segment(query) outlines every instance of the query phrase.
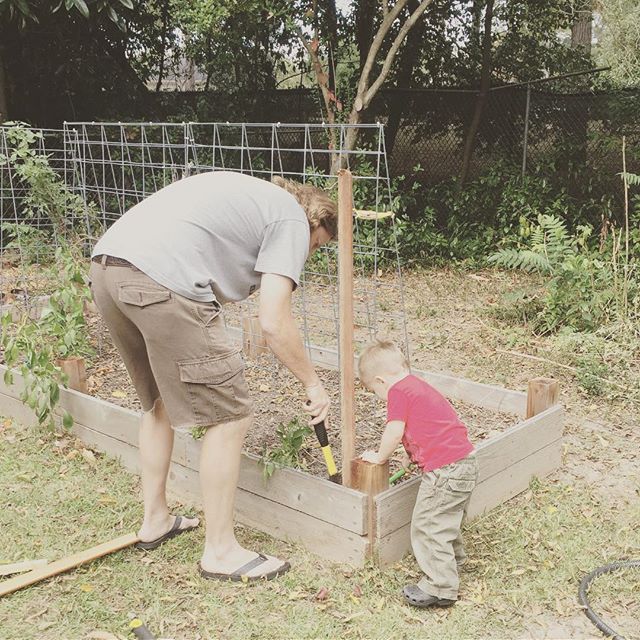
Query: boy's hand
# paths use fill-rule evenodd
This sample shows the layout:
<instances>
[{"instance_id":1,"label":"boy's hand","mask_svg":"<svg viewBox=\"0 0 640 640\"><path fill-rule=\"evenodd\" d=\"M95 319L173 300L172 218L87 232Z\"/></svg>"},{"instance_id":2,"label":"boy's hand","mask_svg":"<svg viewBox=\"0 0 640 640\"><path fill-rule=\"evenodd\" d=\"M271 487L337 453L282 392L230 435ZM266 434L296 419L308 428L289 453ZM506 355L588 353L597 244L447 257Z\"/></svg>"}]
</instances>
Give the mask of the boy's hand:
<instances>
[{"instance_id":1,"label":"boy's hand","mask_svg":"<svg viewBox=\"0 0 640 640\"><path fill-rule=\"evenodd\" d=\"M375 464L381 464L380 457L378 453L372 450L370 450L365 452L361 455L361 459L367 462Z\"/></svg>"},{"instance_id":2,"label":"boy's hand","mask_svg":"<svg viewBox=\"0 0 640 640\"><path fill-rule=\"evenodd\" d=\"M408 453L407 454L405 450L402 455L400 461L401 466L406 470L408 471L412 463L412 461Z\"/></svg>"}]
</instances>

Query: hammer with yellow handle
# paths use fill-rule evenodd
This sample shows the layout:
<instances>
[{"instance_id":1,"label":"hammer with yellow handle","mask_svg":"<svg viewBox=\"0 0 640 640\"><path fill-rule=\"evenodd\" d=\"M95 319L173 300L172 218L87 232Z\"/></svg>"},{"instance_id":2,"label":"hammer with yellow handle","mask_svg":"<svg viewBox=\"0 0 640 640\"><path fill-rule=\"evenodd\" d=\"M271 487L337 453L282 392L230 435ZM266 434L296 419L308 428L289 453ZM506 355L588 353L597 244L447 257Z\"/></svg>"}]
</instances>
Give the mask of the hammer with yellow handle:
<instances>
[{"instance_id":1,"label":"hammer with yellow handle","mask_svg":"<svg viewBox=\"0 0 640 640\"><path fill-rule=\"evenodd\" d=\"M341 484L341 474L338 472L328 440L328 436L326 431L325 422L322 421L314 425L314 429L324 457L328 472L330 481Z\"/></svg>"}]
</instances>

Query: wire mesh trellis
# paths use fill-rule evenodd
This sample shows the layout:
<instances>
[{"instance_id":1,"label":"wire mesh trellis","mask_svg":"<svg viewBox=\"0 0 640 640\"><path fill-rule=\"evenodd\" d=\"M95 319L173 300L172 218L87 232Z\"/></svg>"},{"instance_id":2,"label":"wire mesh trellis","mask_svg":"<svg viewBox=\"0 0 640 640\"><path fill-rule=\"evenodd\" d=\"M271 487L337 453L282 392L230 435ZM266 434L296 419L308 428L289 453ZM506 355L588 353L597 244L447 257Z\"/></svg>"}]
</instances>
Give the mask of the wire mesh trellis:
<instances>
[{"instance_id":1,"label":"wire mesh trellis","mask_svg":"<svg viewBox=\"0 0 640 640\"><path fill-rule=\"evenodd\" d=\"M27 239L22 237L22 233L28 233L30 228L45 232L52 232L52 222L35 203L30 201L30 188L27 182L20 174L19 166L29 152L36 159L46 159L49 166L65 185L73 187L70 158L71 150L67 143L73 136L65 137L63 130L4 127L0 127L0 245L1 249L13 248L21 261L25 261L24 250ZM41 258L40 252L42 248L35 243L33 248L35 261Z\"/></svg>"},{"instance_id":2,"label":"wire mesh trellis","mask_svg":"<svg viewBox=\"0 0 640 640\"><path fill-rule=\"evenodd\" d=\"M42 137L39 152L55 159L56 170L67 186L95 208L104 227L109 226L135 204L175 180L201 172L221 169L238 171L266 179L278 175L336 190L336 175L331 173L332 153L341 153L353 175L355 207L377 212L390 211L392 204L383 129L379 124L362 126L362 145L354 151L344 149L346 127L315 124L246 123L100 123L78 122L65 124L62 137ZM357 349L375 335L390 336L408 353L403 285L392 217L384 217L354 218L354 340ZM307 263L299 290L293 298L293 310L312 361L339 364L338 341L337 246L325 246ZM302 393L286 370L260 348L248 351L254 356L248 364L247 377L258 401L257 416L265 425L273 425L290 420L299 411L300 403L291 404L286 397ZM225 320L231 337L259 345L260 336L250 335L259 324L253 320L257 314L258 299L251 298L243 303L225 307ZM8 184L1 193L6 201L11 200L11 220L24 219L19 190ZM377 406L364 394L356 408L358 424L371 423ZM326 373L324 381L336 401L339 396L337 375ZM46 146L49 140L62 140L62 145ZM329 139L335 139L336 149L329 149Z\"/></svg>"},{"instance_id":3,"label":"wire mesh trellis","mask_svg":"<svg viewBox=\"0 0 640 640\"><path fill-rule=\"evenodd\" d=\"M332 152L343 153L354 176L355 197L362 209L384 211L392 208L382 126L365 125L376 142L350 152L344 149L345 125L334 126L339 147L332 151L327 147L330 125L258 123L66 123L65 133L69 146L75 147L70 162L75 184L87 202L96 202L104 224L109 225L140 200L177 179L197 173L219 169L237 171L268 179L275 175L330 186L336 176L330 173ZM402 282L392 219L361 220L355 217L354 264L357 275L354 286L356 336L360 343L378 333L390 334L407 349ZM303 276L304 285L296 299L295 312L303 321L305 344L333 348L337 345L336 248L332 244L308 264ZM228 325L240 329L241 319L231 312L227 314ZM241 304L244 313L255 314L256 301Z\"/></svg>"},{"instance_id":4,"label":"wire mesh trellis","mask_svg":"<svg viewBox=\"0 0 640 640\"><path fill-rule=\"evenodd\" d=\"M30 128L22 125L0 127L0 312L10 310L16 318L23 310L33 318L39 317L47 301L44 270L32 266L51 262L63 234L76 223L86 227L85 208L77 198L77 206L66 210L62 227L47 213L48 201L62 194L58 202L70 203L73 198L71 192L74 187L71 156L74 148L67 143L73 142L73 135L67 137L63 130ZM55 180L59 185L58 190L52 185ZM71 219L77 215L79 219Z\"/></svg>"}]
</instances>

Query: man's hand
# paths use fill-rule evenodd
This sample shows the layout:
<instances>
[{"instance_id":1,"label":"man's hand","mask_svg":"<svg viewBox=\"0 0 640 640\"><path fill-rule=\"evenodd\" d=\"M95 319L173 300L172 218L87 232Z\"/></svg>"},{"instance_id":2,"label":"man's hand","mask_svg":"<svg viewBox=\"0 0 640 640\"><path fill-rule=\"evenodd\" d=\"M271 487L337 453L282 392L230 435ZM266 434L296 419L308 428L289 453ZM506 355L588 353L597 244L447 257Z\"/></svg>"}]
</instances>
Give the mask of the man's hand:
<instances>
[{"instance_id":1,"label":"man's hand","mask_svg":"<svg viewBox=\"0 0 640 640\"><path fill-rule=\"evenodd\" d=\"M401 466L407 471L408 471L412 463L412 461L409 455L406 451L403 451L400 461Z\"/></svg>"},{"instance_id":2,"label":"man's hand","mask_svg":"<svg viewBox=\"0 0 640 640\"><path fill-rule=\"evenodd\" d=\"M321 383L318 383L305 387L307 398L304 409L312 418L310 424L314 425L326 420L330 406L331 401L327 393Z\"/></svg>"},{"instance_id":3,"label":"man's hand","mask_svg":"<svg viewBox=\"0 0 640 640\"><path fill-rule=\"evenodd\" d=\"M367 450L359 457L364 461L375 464L380 464L385 461L380 459L380 455L376 452L372 450Z\"/></svg>"}]
</instances>

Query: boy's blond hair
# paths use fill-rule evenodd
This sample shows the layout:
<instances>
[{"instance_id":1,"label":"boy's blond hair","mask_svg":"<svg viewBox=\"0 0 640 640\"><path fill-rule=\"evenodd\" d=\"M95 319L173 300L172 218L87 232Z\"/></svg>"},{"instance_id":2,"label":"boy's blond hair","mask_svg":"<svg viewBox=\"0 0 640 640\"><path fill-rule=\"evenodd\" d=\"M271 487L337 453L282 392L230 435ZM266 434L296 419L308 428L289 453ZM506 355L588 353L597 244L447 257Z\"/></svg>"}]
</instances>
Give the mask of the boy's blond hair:
<instances>
[{"instance_id":1,"label":"boy's blond hair","mask_svg":"<svg viewBox=\"0 0 640 640\"><path fill-rule=\"evenodd\" d=\"M366 346L361 353L358 360L358 365L359 377L365 385L373 381L376 375L391 374L395 374L409 369L409 364L405 356L395 343L390 340L384 339L377 339Z\"/></svg>"},{"instance_id":2,"label":"boy's blond hair","mask_svg":"<svg viewBox=\"0 0 640 640\"><path fill-rule=\"evenodd\" d=\"M277 176L272 176L272 183L284 189L294 196L307 215L310 227L312 231L321 226L327 231L331 238L337 238L337 205L322 189L308 184L303 184Z\"/></svg>"}]
</instances>

